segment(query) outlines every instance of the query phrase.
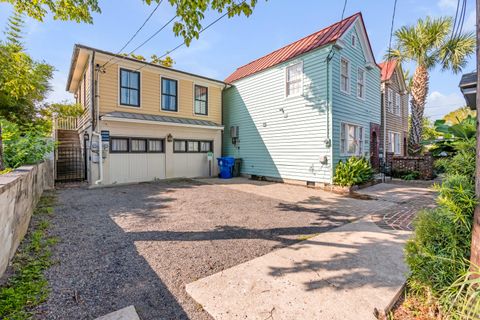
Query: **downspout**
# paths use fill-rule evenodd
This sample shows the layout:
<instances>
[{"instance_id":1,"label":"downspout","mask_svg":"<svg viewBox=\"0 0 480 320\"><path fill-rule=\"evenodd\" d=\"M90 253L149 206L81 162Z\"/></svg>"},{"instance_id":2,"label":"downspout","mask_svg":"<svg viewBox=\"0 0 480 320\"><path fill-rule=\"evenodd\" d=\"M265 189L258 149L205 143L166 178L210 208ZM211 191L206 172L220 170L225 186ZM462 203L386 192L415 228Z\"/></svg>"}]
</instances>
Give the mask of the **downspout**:
<instances>
[{"instance_id":1,"label":"downspout","mask_svg":"<svg viewBox=\"0 0 480 320\"><path fill-rule=\"evenodd\" d=\"M95 95L95 103L96 107L95 112L95 127L91 135L96 135L98 139L99 159L99 179L94 182L95 186L99 184L103 181L103 148L101 139L101 135L99 131L99 122L100 118L99 107L100 106L99 101L99 97L98 90L99 84L100 66L96 64L95 71L95 85L94 83L95 89L94 93Z\"/></svg>"},{"instance_id":2,"label":"downspout","mask_svg":"<svg viewBox=\"0 0 480 320\"><path fill-rule=\"evenodd\" d=\"M384 92L381 105L383 106L383 111L382 109L383 115L383 124L382 122L383 128L383 156L384 162L386 159L386 138L387 140L386 131L386 107L385 100L388 94L387 92L386 81L384 84Z\"/></svg>"},{"instance_id":3,"label":"downspout","mask_svg":"<svg viewBox=\"0 0 480 320\"><path fill-rule=\"evenodd\" d=\"M327 84L327 102L326 107L327 129L327 138L325 143L327 143L330 150L331 175L330 181L333 182L333 155L332 140L330 137L330 109L332 101L331 92L332 94L330 76L331 72L330 71L331 63L330 63L333 58L335 54L334 47L335 44L333 44L326 58L327 66L327 80L326 78Z\"/></svg>"}]
</instances>

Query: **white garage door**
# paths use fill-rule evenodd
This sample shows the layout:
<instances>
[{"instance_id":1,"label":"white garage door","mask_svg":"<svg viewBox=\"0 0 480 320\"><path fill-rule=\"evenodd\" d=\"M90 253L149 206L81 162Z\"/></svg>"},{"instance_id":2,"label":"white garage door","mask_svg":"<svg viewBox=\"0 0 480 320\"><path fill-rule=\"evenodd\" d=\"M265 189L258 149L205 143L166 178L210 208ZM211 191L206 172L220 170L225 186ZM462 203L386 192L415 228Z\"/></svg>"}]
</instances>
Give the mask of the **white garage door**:
<instances>
[{"instance_id":1,"label":"white garage door","mask_svg":"<svg viewBox=\"0 0 480 320\"><path fill-rule=\"evenodd\" d=\"M200 177L209 177L209 165L207 155L206 153L176 153L173 155L174 161L174 177L185 177L189 178Z\"/></svg>"},{"instance_id":2,"label":"white garage door","mask_svg":"<svg viewBox=\"0 0 480 320\"><path fill-rule=\"evenodd\" d=\"M118 154L112 153L109 154L110 168L110 177L111 183L121 183L136 182L151 181L157 179L165 179L165 153L126 153Z\"/></svg>"}]
</instances>

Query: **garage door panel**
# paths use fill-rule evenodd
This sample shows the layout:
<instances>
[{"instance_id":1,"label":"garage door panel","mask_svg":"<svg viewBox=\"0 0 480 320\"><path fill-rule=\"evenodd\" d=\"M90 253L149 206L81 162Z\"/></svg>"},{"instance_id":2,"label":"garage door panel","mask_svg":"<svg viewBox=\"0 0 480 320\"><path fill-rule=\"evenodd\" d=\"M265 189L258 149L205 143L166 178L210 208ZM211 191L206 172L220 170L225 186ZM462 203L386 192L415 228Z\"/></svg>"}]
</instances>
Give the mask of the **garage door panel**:
<instances>
[{"instance_id":1,"label":"garage door panel","mask_svg":"<svg viewBox=\"0 0 480 320\"><path fill-rule=\"evenodd\" d=\"M174 177L187 177L191 178L196 177L205 177L209 175L207 153L174 153Z\"/></svg>"},{"instance_id":2,"label":"garage door panel","mask_svg":"<svg viewBox=\"0 0 480 320\"><path fill-rule=\"evenodd\" d=\"M129 154L110 154L110 171L111 183L120 183L135 182L150 181L156 179L165 179L165 154L148 154L144 153L140 154L135 154L131 153Z\"/></svg>"}]
</instances>

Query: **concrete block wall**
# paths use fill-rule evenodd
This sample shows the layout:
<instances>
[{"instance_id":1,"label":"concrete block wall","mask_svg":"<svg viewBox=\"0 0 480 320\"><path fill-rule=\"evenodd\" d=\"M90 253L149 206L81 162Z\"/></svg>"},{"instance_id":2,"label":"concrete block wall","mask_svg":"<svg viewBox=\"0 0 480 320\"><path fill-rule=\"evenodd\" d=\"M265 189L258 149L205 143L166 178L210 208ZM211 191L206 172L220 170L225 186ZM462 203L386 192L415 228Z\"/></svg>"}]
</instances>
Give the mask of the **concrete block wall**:
<instances>
[{"instance_id":1,"label":"concrete block wall","mask_svg":"<svg viewBox=\"0 0 480 320\"><path fill-rule=\"evenodd\" d=\"M21 241L26 234L32 213L36 205L44 190L53 188L54 184L53 164L51 160L47 160L37 165L23 166L8 174L0 175L0 278L7 268L10 261L14 255Z\"/></svg>"}]
</instances>

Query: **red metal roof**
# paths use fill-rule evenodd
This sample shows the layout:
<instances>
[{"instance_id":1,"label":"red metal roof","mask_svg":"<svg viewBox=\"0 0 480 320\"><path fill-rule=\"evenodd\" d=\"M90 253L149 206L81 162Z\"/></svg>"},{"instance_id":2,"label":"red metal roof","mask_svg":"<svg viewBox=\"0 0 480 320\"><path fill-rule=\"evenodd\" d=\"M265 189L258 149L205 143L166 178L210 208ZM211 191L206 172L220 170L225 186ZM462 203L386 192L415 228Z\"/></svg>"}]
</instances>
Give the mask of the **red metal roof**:
<instances>
[{"instance_id":1,"label":"red metal roof","mask_svg":"<svg viewBox=\"0 0 480 320\"><path fill-rule=\"evenodd\" d=\"M249 63L239 68L228 77L224 81L230 83L251 75L261 71L305 53L335 41L343 35L355 21L358 17L362 18L361 12L359 12L351 16L328 27L314 33L277 50Z\"/></svg>"},{"instance_id":2,"label":"red metal roof","mask_svg":"<svg viewBox=\"0 0 480 320\"><path fill-rule=\"evenodd\" d=\"M396 59L392 59L388 60L378 64L378 65L381 69L381 81L385 81L390 80L394 72L398 62Z\"/></svg>"}]
</instances>

